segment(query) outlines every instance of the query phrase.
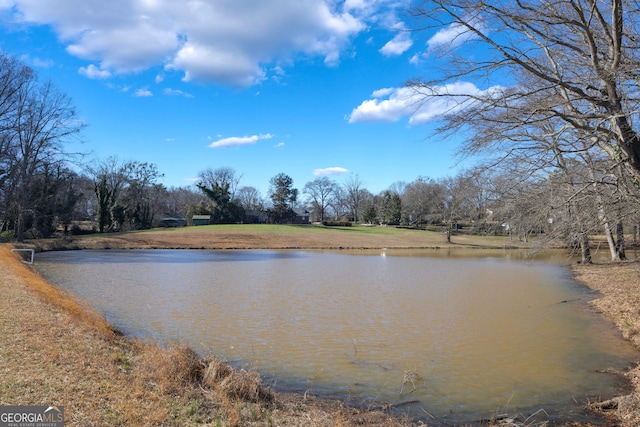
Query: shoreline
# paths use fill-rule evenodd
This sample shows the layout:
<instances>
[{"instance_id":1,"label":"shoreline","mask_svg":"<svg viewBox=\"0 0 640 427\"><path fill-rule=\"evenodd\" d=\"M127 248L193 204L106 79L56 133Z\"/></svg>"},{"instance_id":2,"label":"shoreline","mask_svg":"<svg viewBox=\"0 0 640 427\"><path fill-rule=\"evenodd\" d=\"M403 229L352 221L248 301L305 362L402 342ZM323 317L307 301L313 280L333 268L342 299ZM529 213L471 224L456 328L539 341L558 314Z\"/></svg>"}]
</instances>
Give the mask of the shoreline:
<instances>
[{"instance_id":1,"label":"shoreline","mask_svg":"<svg viewBox=\"0 0 640 427\"><path fill-rule=\"evenodd\" d=\"M589 305L607 321L612 323L621 334L623 338L630 342L635 348L640 349L640 261L623 261L615 263L584 265L574 264L571 269L574 280L598 292L598 296L589 302ZM631 388L631 393L600 402L594 402L587 407L591 410L610 417L616 421L617 425L625 427L632 427L640 425L640 360L623 372L612 372L626 380Z\"/></svg>"},{"instance_id":2,"label":"shoreline","mask_svg":"<svg viewBox=\"0 0 640 427\"><path fill-rule=\"evenodd\" d=\"M191 405L193 414L185 419L193 421L193 417L209 417L210 423L202 419L198 422L185 422L184 415L178 415L182 422L177 422L175 412L169 417L175 421L164 425L276 425L282 423L288 425L344 425L401 426L418 425L410 420L395 418L378 407L378 411L347 407L341 402L292 393L275 393L277 404L261 402L244 402L231 399L212 405L207 400L206 393L194 398L193 390L189 389L187 402L175 403L181 399L165 396L157 390L150 396L145 394L143 385L137 384L140 396L158 403L165 398L164 404L171 407L176 405L182 409ZM640 289L635 290L633 284L640 283L640 262L625 262L617 264L596 264L592 266L573 265L571 269L575 279L590 288L599 291L599 295L590 303L606 320L614 323L625 338L640 349ZM640 424L640 368L635 366L623 373L615 373L628 380L633 389L629 395L617 397L604 402L594 402L587 408L612 420L605 425L635 426ZM131 371L122 368L123 360L127 366L142 358L144 344L133 342L123 337L104 336L104 331L96 334L94 325L89 338L115 347L115 353L105 357L118 367L117 371L132 377ZM46 404L55 403L65 406L64 401L48 402L30 401L26 403L16 401L10 402L2 398L0 404ZM130 387L133 378L120 378L121 374L115 376L120 385ZM0 274L0 287L5 288L7 279L20 289L19 284ZM116 395L106 399L121 400L115 392L118 386L105 387ZM68 402L72 401L72 394L63 387L64 400ZM25 286L22 299L28 299L33 290ZM65 309L54 309L57 318L65 317ZM81 320L76 319L70 322L76 328L75 321L86 327L87 319ZM138 424L153 425L149 420L141 419L138 413ZM5 254L0 253L0 269L5 265ZM249 417L242 415L250 405L258 405L249 410ZM157 349L153 352L172 352L176 349ZM592 426L593 424L570 423L571 426ZM41 379L43 373L31 374L36 379ZM54 364L61 358L52 356L51 360ZM74 407L72 403L67 405L70 414ZM136 413L140 411L121 411L116 413ZM95 421L99 425L114 425L109 423ZM159 359L169 359L172 365L171 357L164 355ZM522 424L500 424L496 421L494 425L526 425ZM302 247L299 249L320 249L317 247ZM6 321L0 320L4 332ZM208 393L217 394L212 388ZM166 415L166 408L160 411ZM6 381L0 386L7 387ZM76 425L72 420L68 425ZM79 419L77 425L83 425ZM193 388L193 384L185 387Z\"/></svg>"}]
</instances>

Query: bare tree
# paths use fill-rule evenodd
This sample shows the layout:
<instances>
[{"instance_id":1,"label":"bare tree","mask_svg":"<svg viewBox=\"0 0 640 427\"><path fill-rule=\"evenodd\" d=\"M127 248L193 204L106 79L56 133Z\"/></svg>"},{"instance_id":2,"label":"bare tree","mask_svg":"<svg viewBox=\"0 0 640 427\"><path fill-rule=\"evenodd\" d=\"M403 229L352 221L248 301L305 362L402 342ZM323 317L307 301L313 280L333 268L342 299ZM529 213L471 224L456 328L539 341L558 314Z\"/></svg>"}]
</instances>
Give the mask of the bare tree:
<instances>
[{"instance_id":1,"label":"bare tree","mask_svg":"<svg viewBox=\"0 0 640 427\"><path fill-rule=\"evenodd\" d=\"M159 172L156 165L152 163L132 161L126 163L124 166L127 179L127 187L122 201L126 210L126 217L129 223L129 229L146 229L151 228L155 214L155 209L158 205L158 199L165 193L166 189L156 181L165 175Z\"/></svg>"},{"instance_id":2,"label":"bare tree","mask_svg":"<svg viewBox=\"0 0 640 427\"><path fill-rule=\"evenodd\" d=\"M211 200L212 206L213 222L220 224L237 223L243 221L244 213L242 208L237 202L235 198L235 193L241 177L236 175L235 171L231 168L223 167L214 170L208 169L200 173L196 186Z\"/></svg>"},{"instance_id":3,"label":"bare tree","mask_svg":"<svg viewBox=\"0 0 640 427\"><path fill-rule=\"evenodd\" d=\"M33 70L12 57L0 52L0 189L10 171L15 160L17 146L15 136L15 126L16 114L18 110L19 92L26 86L33 83L32 82L35 77Z\"/></svg>"},{"instance_id":4,"label":"bare tree","mask_svg":"<svg viewBox=\"0 0 640 427\"><path fill-rule=\"evenodd\" d=\"M309 196L312 204L317 211L316 217L322 222L324 222L325 216L325 212L331 201L331 199L335 194L337 186L335 182L326 177L321 177L306 183L304 187L303 192Z\"/></svg>"},{"instance_id":5,"label":"bare tree","mask_svg":"<svg viewBox=\"0 0 640 427\"><path fill-rule=\"evenodd\" d=\"M444 78L435 80L416 79L408 83L426 100L436 97L447 97L452 102L441 131L454 131L469 125L474 132L471 148L482 148L496 141L513 140L509 134L515 129L548 120L554 120L591 137L590 144L603 150L611 160L619 163L640 182L640 139L633 120L638 110L638 94L637 71L640 66L637 38L640 12L636 4L622 0L592 1L587 0L547 1L430 0L420 2L413 13L456 36L450 44L440 47L441 58L449 57ZM468 85L472 90L453 90L451 82L472 81L485 86ZM464 43L476 46L471 50L458 48ZM505 81L512 83L509 87L501 86ZM475 55L480 49L487 55ZM472 51L474 56L463 54ZM515 82L508 78L519 77Z\"/></svg>"},{"instance_id":6,"label":"bare tree","mask_svg":"<svg viewBox=\"0 0 640 427\"><path fill-rule=\"evenodd\" d=\"M244 186L238 189L237 198L240 204L245 210L258 211L262 211L264 208L264 200L259 190L254 187L250 186Z\"/></svg>"},{"instance_id":7,"label":"bare tree","mask_svg":"<svg viewBox=\"0 0 640 427\"><path fill-rule=\"evenodd\" d=\"M327 212L331 215L336 219L344 218L345 216L350 217L350 211L348 199L345 191L343 187L336 184L335 187L333 197L330 198L328 205L329 209Z\"/></svg>"},{"instance_id":8,"label":"bare tree","mask_svg":"<svg viewBox=\"0 0 640 427\"><path fill-rule=\"evenodd\" d=\"M234 200L236 196L236 191L241 180L242 174L238 175L234 169L230 167L222 167L215 169L209 168L199 173L198 180L198 186L202 186L206 188L211 188L218 187L227 189L228 195L230 200Z\"/></svg>"},{"instance_id":9,"label":"bare tree","mask_svg":"<svg viewBox=\"0 0 640 427\"><path fill-rule=\"evenodd\" d=\"M112 156L105 160L97 162L96 166L87 168L93 181L94 193L96 197L95 215L98 226L98 231L101 233L112 230L114 223L113 215L116 204L120 200L121 194L128 180L125 164L119 161L116 157Z\"/></svg>"},{"instance_id":10,"label":"bare tree","mask_svg":"<svg viewBox=\"0 0 640 427\"><path fill-rule=\"evenodd\" d=\"M429 220L429 214L431 213L434 200L432 191L433 181L427 178L420 177L407 185L402 196L402 205L404 210L404 214L410 224L416 224L427 223Z\"/></svg>"},{"instance_id":11,"label":"bare tree","mask_svg":"<svg viewBox=\"0 0 640 427\"><path fill-rule=\"evenodd\" d=\"M48 169L59 166L62 162L70 160L70 154L65 153L64 146L71 138L78 135L84 124L77 120L75 110L69 97L55 88L50 82L39 83L36 75L18 62L0 58L2 65L15 68L13 74L6 70L1 71L0 84L10 85L0 89L0 109L6 109L0 112L0 145L2 149L0 156L0 180L1 192L5 197L5 215L12 217L9 221L13 224L15 237L19 242L24 239L25 228L28 222L33 220L34 208L29 197L36 176Z\"/></svg>"},{"instance_id":12,"label":"bare tree","mask_svg":"<svg viewBox=\"0 0 640 427\"><path fill-rule=\"evenodd\" d=\"M364 184L358 175L352 174L344 181L343 185L345 192L346 203L348 208L349 209L354 221L358 222L360 219L360 210L361 210L365 195L363 191Z\"/></svg>"}]
</instances>

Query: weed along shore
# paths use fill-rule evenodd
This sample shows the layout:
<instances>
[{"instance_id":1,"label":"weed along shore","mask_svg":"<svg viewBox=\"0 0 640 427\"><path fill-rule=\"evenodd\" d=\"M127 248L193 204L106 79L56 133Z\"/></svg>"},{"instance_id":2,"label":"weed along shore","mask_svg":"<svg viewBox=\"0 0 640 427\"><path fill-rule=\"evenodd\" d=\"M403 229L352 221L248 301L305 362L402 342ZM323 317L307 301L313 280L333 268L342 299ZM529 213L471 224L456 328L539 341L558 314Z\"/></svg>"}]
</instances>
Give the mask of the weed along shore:
<instances>
[{"instance_id":1,"label":"weed along shore","mask_svg":"<svg viewBox=\"0 0 640 427\"><path fill-rule=\"evenodd\" d=\"M405 426L426 424L390 415L387 407L363 408L350 406L348 402L319 399L308 393L301 395L277 392L264 386L257 371L235 368L213 355L200 355L180 343L167 347L124 337L90 307L48 283L11 251L11 245L0 245L0 288L3 294L0 304L0 367L2 374L0 405L57 405L65 407L65 425L118 425L305 426ZM237 226L209 227L73 237L65 240L43 240L28 244L39 250L99 248L196 248L217 249L302 248L306 249L445 248L503 248L517 245L507 239L455 236L449 246L441 234L408 230L355 228L351 230L278 226L259 228ZM607 319L616 325L624 337L640 348L640 264L636 262L571 266L576 279L601 293L591 304ZM605 415L601 424L567 422L566 426L640 426L640 369L631 366L628 371L614 373L630 382L629 394L605 401L592 401L585 410ZM532 422L521 414L495 414L501 417L488 417L484 425L521 426L557 425L549 422Z\"/></svg>"}]
</instances>

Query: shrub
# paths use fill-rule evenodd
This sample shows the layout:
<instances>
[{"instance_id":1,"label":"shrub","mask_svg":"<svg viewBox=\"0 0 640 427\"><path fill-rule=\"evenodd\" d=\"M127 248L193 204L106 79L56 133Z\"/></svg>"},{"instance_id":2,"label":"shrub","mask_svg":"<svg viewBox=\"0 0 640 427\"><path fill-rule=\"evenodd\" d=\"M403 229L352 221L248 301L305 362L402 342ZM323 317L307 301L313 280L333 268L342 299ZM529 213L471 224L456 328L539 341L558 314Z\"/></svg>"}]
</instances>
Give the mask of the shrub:
<instances>
[{"instance_id":1,"label":"shrub","mask_svg":"<svg viewBox=\"0 0 640 427\"><path fill-rule=\"evenodd\" d=\"M344 220L339 221L335 221L329 220L330 221L325 220L322 224L325 226L352 226L352 223L348 221Z\"/></svg>"}]
</instances>

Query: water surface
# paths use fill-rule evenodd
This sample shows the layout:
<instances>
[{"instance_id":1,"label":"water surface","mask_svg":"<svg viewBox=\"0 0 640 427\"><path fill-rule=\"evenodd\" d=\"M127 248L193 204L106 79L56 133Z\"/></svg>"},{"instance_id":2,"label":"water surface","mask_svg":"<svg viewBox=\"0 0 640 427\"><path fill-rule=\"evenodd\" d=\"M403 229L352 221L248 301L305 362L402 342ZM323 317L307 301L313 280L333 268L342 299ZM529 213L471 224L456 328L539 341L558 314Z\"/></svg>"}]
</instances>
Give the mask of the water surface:
<instances>
[{"instance_id":1,"label":"water surface","mask_svg":"<svg viewBox=\"0 0 640 427\"><path fill-rule=\"evenodd\" d=\"M400 407L417 417L427 417L430 424L470 421L489 417L498 409L513 413L533 413L542 407L552 418L581 417L580 405L593 396L608 398L619 391L616 377L596 371L624 367L638 355L616 331L586 306L591 293L571 280L563 266L554 263L508 260L503 255L461 259L438 252L363 252L358 254L294 251L260 251L110 250L45 253L37 256L36 267L48 279L89 302L112 323L127 334L153 338L161 342L184 341L201 352L218 354L226 359L254 367L278 389L290 389L382 405L417 401Z\"/></svg>"}]
</instances>

